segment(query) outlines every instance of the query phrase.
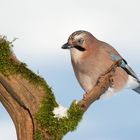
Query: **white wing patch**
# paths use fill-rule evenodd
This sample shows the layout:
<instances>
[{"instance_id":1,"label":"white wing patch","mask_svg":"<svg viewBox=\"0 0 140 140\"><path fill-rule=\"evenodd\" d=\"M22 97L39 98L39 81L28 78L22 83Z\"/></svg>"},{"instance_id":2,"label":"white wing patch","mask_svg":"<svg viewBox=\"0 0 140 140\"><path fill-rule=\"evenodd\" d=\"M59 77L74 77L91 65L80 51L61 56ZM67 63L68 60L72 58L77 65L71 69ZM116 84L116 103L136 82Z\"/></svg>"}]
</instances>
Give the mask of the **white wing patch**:
<instances>
[{"instance_id":1,"label":"white wing patch","mask_svg":"<svg viewBox=\"0 0 140 140\"><path fill-rule=\"evenodd\" d=\"M137 79L133 77L130 75L128 77L127 85L126 83L126 88L130 89L134 89L140 86L140 85Z\"/></svg>"}]
</instances>

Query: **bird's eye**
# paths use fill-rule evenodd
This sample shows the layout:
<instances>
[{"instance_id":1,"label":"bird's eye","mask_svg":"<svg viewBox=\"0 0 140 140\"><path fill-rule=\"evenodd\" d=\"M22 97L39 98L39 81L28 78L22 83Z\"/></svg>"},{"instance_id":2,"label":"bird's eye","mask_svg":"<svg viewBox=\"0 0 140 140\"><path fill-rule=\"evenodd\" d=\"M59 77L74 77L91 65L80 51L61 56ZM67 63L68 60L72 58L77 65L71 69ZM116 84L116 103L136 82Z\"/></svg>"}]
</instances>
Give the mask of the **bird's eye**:
<instances>
[{"instance_id":1,"label":"bird's eye","mask_svg":"<svg viewBox=\"0 0 140 140\"><path fill-rule=\"evenodd\" d=\"M80 44L82 44L84 40L81 38L76 41Z\"/></svg>"}]
</instances>

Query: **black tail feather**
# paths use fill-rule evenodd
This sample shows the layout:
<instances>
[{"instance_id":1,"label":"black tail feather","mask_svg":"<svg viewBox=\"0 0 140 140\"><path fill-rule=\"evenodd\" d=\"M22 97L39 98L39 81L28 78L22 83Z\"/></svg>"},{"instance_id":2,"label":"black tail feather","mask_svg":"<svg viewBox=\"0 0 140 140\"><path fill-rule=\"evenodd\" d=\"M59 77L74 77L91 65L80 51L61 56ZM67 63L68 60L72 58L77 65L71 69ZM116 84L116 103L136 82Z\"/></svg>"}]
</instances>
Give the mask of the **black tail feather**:
<instances>
[{"instance_id":1,"label":"black tail feather","mask_svg":"<svg viewBox=\"0 0 140 140\"><path fill-rule=\"evenodd\" d=\"M140 94L140 86L135 89L132 90L136 91L139 95Z\"/></svg>"}]
</instances>

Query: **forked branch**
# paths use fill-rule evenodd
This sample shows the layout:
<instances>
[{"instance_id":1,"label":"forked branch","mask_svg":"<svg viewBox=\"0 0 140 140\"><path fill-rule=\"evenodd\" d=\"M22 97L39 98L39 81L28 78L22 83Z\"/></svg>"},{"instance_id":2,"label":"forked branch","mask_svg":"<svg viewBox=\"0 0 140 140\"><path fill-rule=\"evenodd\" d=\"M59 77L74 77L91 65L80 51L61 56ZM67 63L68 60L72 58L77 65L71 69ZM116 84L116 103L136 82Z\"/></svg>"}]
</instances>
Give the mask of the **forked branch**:
<instances>
[{"instance_id":1,"label":"forked branch","mask_svg":"<svg viewBox=\"0 0 140 140\"><path fill-rule=\"evenodd\" d=\"M77 103L73 102L67 112L67 117L60 118L56 118L53 112L54 108L59 107L58 103L56 101L53 93L43 78L37 75L27 68L25 64L20 62L16 57L11 50L11 43L7 41L5 37L1 37L0 40L0 100L12 118L16 128L17 136L18 140L61 140L65 134L69 132L75 130L82 117L84 113L93 102L100 98L100 97L106 90L111 84L110 79L113 74L114 74L116 67L120 65L120 61L119 61L112 65L108 71L103 75L99 79L95 87L88 93L87 93L86 97Z\"/></svg>"}]
</instances>

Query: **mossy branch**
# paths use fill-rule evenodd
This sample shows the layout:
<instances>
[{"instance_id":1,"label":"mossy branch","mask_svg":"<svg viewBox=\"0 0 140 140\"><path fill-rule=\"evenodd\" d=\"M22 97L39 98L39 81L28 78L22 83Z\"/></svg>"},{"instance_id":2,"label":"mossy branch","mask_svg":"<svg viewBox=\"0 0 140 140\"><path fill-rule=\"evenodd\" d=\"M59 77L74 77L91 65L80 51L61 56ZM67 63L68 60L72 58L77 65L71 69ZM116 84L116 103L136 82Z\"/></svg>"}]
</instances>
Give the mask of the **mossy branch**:
<instances>
[{"instance_id":1,"label":"mossy branch","mask_svg":"<svg viewBox=\"0 0 140 140\"><path fill-rule=\"evenodd\" d=\"M87 94L85 98L78 102L74 101L71 105L67 112L67 116L61 118L57 118L53 112L54 108L59 106L57 102L51 89L43 78L37 75L27 68L26 64L19 61L16 57L12 51L12 44L4 37L0 37L0 100L7 110L14 122L16 129L18 140L61 140L65 134L76 129L84 113L88 108L90 104L97 100L102 94L110 85L110 78L114 73L116 67L120 65L119 62L117 62L111 66L111 68L103 75L99 79L99 81L93 89Z\"/></svg>"}]
</instances>

